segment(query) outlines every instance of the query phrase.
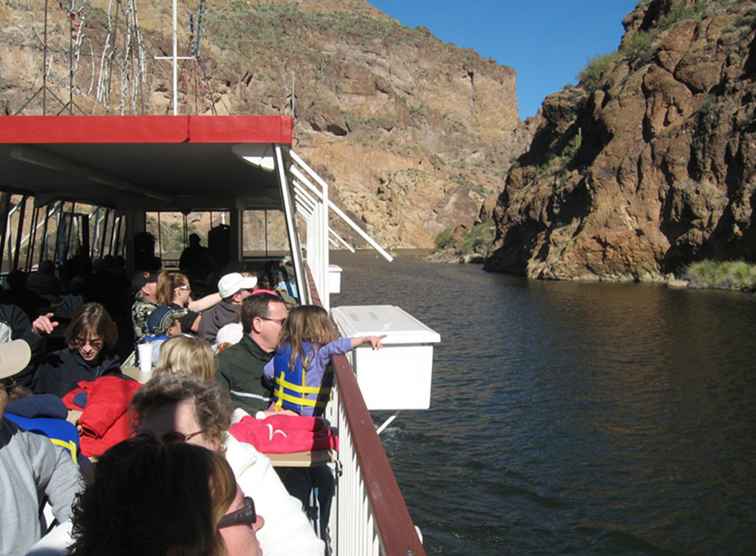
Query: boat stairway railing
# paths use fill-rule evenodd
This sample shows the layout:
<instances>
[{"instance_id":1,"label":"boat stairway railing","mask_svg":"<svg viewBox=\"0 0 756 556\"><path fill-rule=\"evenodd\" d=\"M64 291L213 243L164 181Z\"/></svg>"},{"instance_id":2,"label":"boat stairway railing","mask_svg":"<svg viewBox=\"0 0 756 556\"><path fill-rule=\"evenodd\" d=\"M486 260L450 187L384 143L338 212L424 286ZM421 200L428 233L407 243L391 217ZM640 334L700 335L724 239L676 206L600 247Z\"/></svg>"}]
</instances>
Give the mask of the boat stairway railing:
<instances>
[{"instance_id":1,"label":"boat stairway railing","mask_svg":"<svg viewBox=\"0 0 756 556\"><path fill-rule=\"evenodd\" d=\"M426 556L417 527L415 527L384 448L360 390L354 371L344 355L334 355L331 360L335 376L331 400L326 408L325 417L337 430L339 438L338 458L335 465L336 487L329 520L332 556ZM320 301L309 266L304 265L312 301L320 306Z\"/></svg>"},{"instance_id":2,"label":"boat stairway railing","mask_svg":"<svg viewBox=\"0 0 756 556\"><path fill-rule=\"evenodd\" d=\"M306 225L306 239L305 243L306 257L312 276L312 282L320 295L321 304L326 310L330 310L329 274L330 244L346 247L349 251L354 252L354 248L330 227L330 215L333 214L354 233L365 241L385 259L390 262L394 258L387 251L329 198L329 185L306 161L293 150L289 150L288 155L291 163L288 167L287 178L291 183L291 191L295 210L303 219Z\"/></svg>"}]
</instances>

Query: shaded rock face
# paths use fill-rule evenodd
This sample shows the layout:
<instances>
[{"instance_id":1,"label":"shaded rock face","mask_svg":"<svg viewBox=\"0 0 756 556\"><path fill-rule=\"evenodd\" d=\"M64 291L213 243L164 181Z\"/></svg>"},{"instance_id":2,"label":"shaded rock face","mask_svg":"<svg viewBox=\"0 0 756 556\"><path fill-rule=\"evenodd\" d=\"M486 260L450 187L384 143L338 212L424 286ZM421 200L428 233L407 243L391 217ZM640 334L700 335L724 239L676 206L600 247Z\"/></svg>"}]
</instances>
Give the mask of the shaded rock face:
<instances>
[{"instance_id":1,"label":"shaded rock face","mask_svg":"<svg viewBox=\"0 0 756 556\"><path fill-rule=\"evenodd\" d=\"M644 2L623 20L626 30L619 52L604 59L605 67L597 80L583 79L579 85L546 97L531 147L511 168L493 213L498 228L493 253L486 263L486 269L549 279L656 280L690 262L704 258L731 258L756 259L756 230L753 215L756 199L756 91L754 26L756 13L752 3L713 0L709 2L657 0Z\"/></svg>"},{"instance_id":2,"label":"shaded rock face","mask_svg":"<svg viewBox=\"0 0 756 556\"><path fill-rule=\"evenodd\" d=\"M436 236L448 227L475 222L485 197L500 193L509 163L525 149L512 133L518 124L514 71L483 59L471 51L440 42L424 29L406 29L362 0L232 1L208 2L205 14L193 13L193 23L202 22L200 63L182 62L179 89L179 113L222 114L290 114L296 118L295 147L329 182L336 201L388 247L432 248ZM77 1L82 10L76 20L83 32L76 56L74 103L83 113L171 113L171 63L154 61L152 56L170 54L170 2L137 2L145 71L141 81L137 35L127 33L125 9L132 0L110 3L104 0ZM42 14L29 9L27 1L9 0L0 4L0 110L15 113L41 84L41 52ZM58 98L68 100L68 17L52 2L48 83ZM187 54L194 39L183 16L179 38L180 54ZM42 113L39 96L22 113ZM48 95L48 113L57 113L62 106ZM110 73L102 71L110 63Z\"/></svg>"}]
</instances>

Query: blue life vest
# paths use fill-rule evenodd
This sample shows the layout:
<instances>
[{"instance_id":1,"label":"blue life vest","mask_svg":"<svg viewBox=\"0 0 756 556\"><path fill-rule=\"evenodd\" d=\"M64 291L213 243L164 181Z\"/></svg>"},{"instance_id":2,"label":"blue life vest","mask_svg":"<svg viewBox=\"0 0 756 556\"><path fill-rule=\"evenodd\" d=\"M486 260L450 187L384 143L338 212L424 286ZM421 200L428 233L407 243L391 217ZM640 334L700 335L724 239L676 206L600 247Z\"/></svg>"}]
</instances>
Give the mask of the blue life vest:
<instances>
[{"instance_id":1,"label":"blue life vest","mask_svg":"<svg viewBox=\"0 0 756 556\"><path fill-rule=\"evenodd\" d=\"M274 357L274 380L275 384L274 399L277 407L294 411L299 414L318 415L322 414L324 408L329 398L330 392L330 386L319 385L311 386L307 384L307 363L303 363L302 352L297 356L294 367L290 369L291 347L290 343L280 346ZM315 354L314 346L308 342L303 342L302 348L305 355L311 357Z\"/></svg>"},{"instance_id":2,"label":"blue life vest","mask_svg":"<svg viewBox=\"0 0 756 556\"><path fill-rule=\"evenodd\" d=\"M48 437L52 444L62 447L70 452L74 464L78 462L79 442L79 435L75 426L71 423L64 419L35 417L37 418L29 418L5 412L4 416L23 430L43 435Z\"/></svg>"}]
</instances>

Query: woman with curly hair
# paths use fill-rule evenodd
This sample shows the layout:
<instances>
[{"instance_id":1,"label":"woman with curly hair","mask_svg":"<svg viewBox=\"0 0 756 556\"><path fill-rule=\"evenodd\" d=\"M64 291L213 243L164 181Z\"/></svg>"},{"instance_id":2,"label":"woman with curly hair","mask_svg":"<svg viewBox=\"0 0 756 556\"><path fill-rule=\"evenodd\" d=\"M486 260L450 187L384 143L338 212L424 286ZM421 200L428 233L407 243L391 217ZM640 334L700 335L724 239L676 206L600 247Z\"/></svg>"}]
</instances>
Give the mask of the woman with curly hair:
<instances>
[{"instance_id":1,"label":"woman with curly hair","mask_svg":"<svg viewBox=\"0 0 756 556\"><path fill-rule=\"evenodd\" d=\"M79 496L73 510L73 544L70 548L71 556L132 555L159 556L178 555L187 556L256 555L261 554L255 533L258 522L252 498L242 499L231 470L223 457L203 448L183 442L179 433L166 433L160 439L150 434L142 434L116 445L102 456L96 466L94 479Z\"/></svg>"},{"instance_id":2,"label":"woman with curly hair","mask_svg":"<svg viewBox=\"0 0 756 556\"><path fill-rule=\"evenodd\" d=\"M118 339L118 329L105 307L98 303L88 303L81 306L74 315L65 333L66 348L49 354L44 362L37 369L33 384L34 394L50 393L61 397L75 387L80 380L93 380L101 376L120 373L120 360L115 350Z\"/></svg>"}]
</instances>

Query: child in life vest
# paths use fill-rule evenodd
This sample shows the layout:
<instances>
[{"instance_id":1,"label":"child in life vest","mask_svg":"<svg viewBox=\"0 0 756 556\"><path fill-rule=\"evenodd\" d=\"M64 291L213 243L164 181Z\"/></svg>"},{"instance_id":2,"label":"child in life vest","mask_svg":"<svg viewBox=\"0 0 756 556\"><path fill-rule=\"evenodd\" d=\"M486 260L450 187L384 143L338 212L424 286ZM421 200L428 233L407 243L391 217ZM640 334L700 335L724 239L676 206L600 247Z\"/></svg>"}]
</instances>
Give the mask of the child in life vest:
<instances>
[{"instance_id":1,"label":"child in life vest","mask_svg":"<svg viewBox=\"0 0 756 556\"><path fill-rule=\"evenodd\" d=\"M360 345L370 344L374 350L381 348L383 336L376 336L349 338L339 337L336 327L326 311L321 306L307 305L292 309L284 326L282 340L272 360L265 365L264 372L266 378L274 383L274 406L276 410L290 410L304 416L321 415L329 398L332 381L332 373L325 373L332 354L343 354Z\"/></svg>"}]
</instances>

